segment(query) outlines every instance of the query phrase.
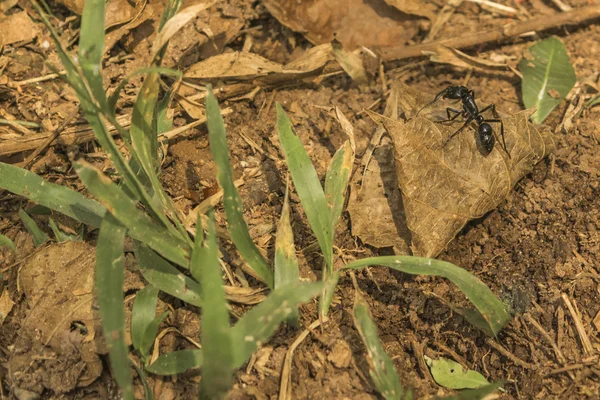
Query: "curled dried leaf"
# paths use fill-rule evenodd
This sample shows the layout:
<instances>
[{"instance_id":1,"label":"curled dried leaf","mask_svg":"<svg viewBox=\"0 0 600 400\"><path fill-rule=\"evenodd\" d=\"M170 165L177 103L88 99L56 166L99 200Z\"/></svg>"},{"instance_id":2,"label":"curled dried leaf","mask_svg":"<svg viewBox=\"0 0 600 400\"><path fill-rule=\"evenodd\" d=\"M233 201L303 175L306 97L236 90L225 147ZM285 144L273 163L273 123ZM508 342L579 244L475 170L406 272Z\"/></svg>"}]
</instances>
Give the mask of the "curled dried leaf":
<instances>
[{"instance_id":1,"label":"curled dried leaf","mask_svg":"<svg viewBox=\"0 0 600 400\"><path fill-rule=\"evenodd\" d=\"M513 115L502 116L506 145L505 152L499 133L500 127L494 127L497 138L495 147L486 157L478 151L474 129L469 128L447 142L447 139L464 123L459 120L448 125L439 123L434 112L425 110L416 117L412 118L421 107L434 97L400 84L395 90L405 115L410 116L405 120L385 120L384 125L394 142L396 167L399 186L402 192L407 226L411 232L411 246L414 254L419 256L434 257L441 252L469 220L480 217L497 207L507 196L517 181L532 170L534 165L555 149L551 133L538 131L528 120L534 110L526 110Z\"/></svg>"}]
</instances>

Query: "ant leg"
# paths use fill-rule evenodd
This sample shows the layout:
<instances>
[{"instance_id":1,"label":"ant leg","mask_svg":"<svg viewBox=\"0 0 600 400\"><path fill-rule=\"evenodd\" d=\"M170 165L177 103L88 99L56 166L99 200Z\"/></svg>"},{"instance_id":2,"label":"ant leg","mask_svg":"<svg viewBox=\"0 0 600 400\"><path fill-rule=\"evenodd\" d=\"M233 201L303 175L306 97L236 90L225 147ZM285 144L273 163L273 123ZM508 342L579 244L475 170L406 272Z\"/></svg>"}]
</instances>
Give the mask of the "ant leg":
<instances>
[{"instance_id":1,"label":"ant leg","mask_svg":"<svg viewBox=\"0 0 600 400\"><path fill-rule=\"evenodd\" d=\"M447 119L446 120L436 121L436 123L443 123L453 121L460 115L463 113L463 112L464 111L451 108L447 108L446 111L447 115ZM451 112L455 114L452 117L450 114Z\"/></svg>"},{"instance_id":2,"label":"ant leg","mask_svg":"<svg viewBox=\"0 0 600 400\"><path fill-rule=\"evenodd\" d=\"M504 129L503 121L500 119L487 119L489 120L484 120L481 122L492 123L499 123L501 128L501 136L503 144L503 147L509 159L511 158L510 154L507 149L505 140Z\"/></svg>"},{"instance_id":3,"label":"ant leg","mask_svg":"<svg viewBox=\"0 0 600 400\"><path fill-rule=\"evenodd\" d=\"M472 122L474 118L470 116L467 119L461 128L460 128L445 140L442 146L443 147L445 147L450 140L456 136L461 132Z\"/></svg>"},{"instance_id":4,"label":"ant leg","mask_svg":"<svg viewBox=\"0 0 600 400\"><path fill-rule=\"evenodd\" d=\"M433 100L425 105L420 109L418 111L415 117L418 116L421 111L425 108L433 104L439 100L439 98L444 96L448 93L448 89L450 88L447 88L437 94Z\"/></svg>"}]
</instances>

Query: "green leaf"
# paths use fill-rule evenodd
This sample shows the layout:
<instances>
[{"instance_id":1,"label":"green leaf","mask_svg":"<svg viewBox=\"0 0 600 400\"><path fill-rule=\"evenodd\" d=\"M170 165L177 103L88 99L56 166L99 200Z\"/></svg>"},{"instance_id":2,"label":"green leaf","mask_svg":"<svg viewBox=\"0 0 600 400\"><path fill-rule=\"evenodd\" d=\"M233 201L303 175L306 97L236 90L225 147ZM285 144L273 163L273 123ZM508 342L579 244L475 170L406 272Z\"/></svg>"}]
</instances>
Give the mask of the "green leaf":
<instances>
[{"instance_id":1,"label":"green leaf","mask_svg":"<svg viewBox=\"0 0 600 400\"><path fill-rule=\"evenodd\" d=\"M478 372L471 370L465 370L458 362L444 358L440 358L436 360L424 356L425 360L436 383L444 387L452 389L475 389L489 384L489 382Z\"/></svg>"},{"instance_id":2,"label":"green leaf","mask_svg":"<svg viewBox=\"0 0 600 400\"><path fill-rule=\"evenodd\" d=\"M123 393L123 399L133 399L132 380L130 369L129 353L125 340L125 317L123 288L124 284L124 240L126 229L108 212L102 222L98 239L96 255L96 288L100 314L105 338L109 353L114 376Z\"/></svg>"},{"instance_id":3,"label":"green leaf","mask_svg":"<svg viewBox=\"0 0 600 400\"><path fill-rule=\"evenodd\" d=\"M435 397L435 400L478 400L485 399L489 395L498 389L503 390L499 389L504 385L504 381L499 381L488 385L482 386L478 389L464 390L454 395L441 398L439 397Z\"/></svg>"},{"instance_id":4,"label":"green leaf","mask_svg":"<svg viewBox=\"0 0 600 400\"><path fill-rule=\"evenodd\" d=\"M8 247L15 253L17 253L17 250L15 245L13 241L7 237L3 235L0 234L0 247Z\"/></svg>"},{"instance_id":5,"label":"green leaf","mask_svg":"<svg viewBox=\"0 0 600 400\"><path fill-rule=\"evenodd\" d=\"M155 73L150 73L146 77L137 97L133 110L130 131L132 146L146 174L152 182L155 193L162 190L159 182L159 189L154 184L156 179L152 180L152 176L156 176L157 165L159 165L157 157L158 137L153 125L155 111L158 103L159 81L159 75Z\"/></svg>"},{"instance_id":6,"label":"green leaf","mask_svg":"<svg viewBox=\"0 0 600 400\"><path fill-rule=\"evenodd\" d=\"M194 248L194 254L202 255L202 258L194 258L193 262L199 262L201 275L200 281L206 305L202 308L201 327L202 325L201 341L205 358L202 370L202 379L200 383L200 398L211 399L222 399L233 384L233 345L231 329L229 322L229 313L222 283L222 273L218 256L218 248L216 240L216 229L211 215L207 229L207 235L203 244L200 240L196 240Z\"/></svg>"},{"instance_id":7,"label":"green leaf","mask_svg":"<svg viewBox=\"0 0 600 400\"><path fill-rule=\"evenodd\" d=\"M472 304L476 307L495 335L509 322L510 316L503 305L483 282L469 272L448 262L432 259L408 256L384 256L363 259L355 261L345 266L341 270L359 270L371 265L382 265L406 273L416 275L429 275L440 276L448 279L456 285L467 297Z\"/></svg>"},{"instance_id":8,"label":"green leaf","mask_svg":"<svg viewBox=\"0 0 600 400\"><path fill-rule=\"evenodd\" d=\"M392 361L385 352L378 335L377 328L372 319L367 303L360 296L356 296L353 313L355 325L358 330L367 350L370 375L376 388L386 400L412 399L411 391L405 392L401 384Z\"/></svg>"},{"instance_id":9,"label":"green leaf","mask_svg":"<svg viewBox=\"0 0 600 400\"><path fill-rule=\"evenodd\" d=\"M66 187L50 183L30 171L4 163L0 163L0 187L15 194L23 196L46 207L66 215L88 225L99 228L106 209L98 202L87 198L77 192Z\"/></svg>"},{"instance_id":10,"label":"green leaf","mask_svg":"<svg viewBox=\"0 0 600 400\"><path fill-rule=\"evenodd\" d=\"M149 248L140 242L134 240L134 249L141 273L148 282L155 286L160 290L177 298L189 304L200 307L202 305L200 284L184 274Z\"/></svg>"},{"instance_id":11,"label":"green leaf","mask_svg":"<svg viewBox=\"0 0 600 400\"><path fill-rule=\"evenodd\" d=\"M105 31L104 27L105 15L105 0L85 0L81 21L81 25L79 45L79 61L83 73L86 78L94 96L103 108L106 104L106 96L103 85L103 81L101 72L102 68L102 57L104 49L104 45Z\"/></svg>"},{"instance_id":12,"label":"green leaf","mask_svg":"<svg viewBox=\"0 0 600 400\"><path fill-rule=\"evenodd\" d=\"M157 375L173 375L185 372L190 369L198 368L202 367L203 361L203 355L202 350L192 349L184 350L175 351L159 356L156 361L147 367L146 370Z\"/></svg>"},{"instance_id":13,"label":"green leaf","mask_svg":"<svg viewBox=\"0 0 600 400\"><path fill-rule=\"evenodd\" d=\"M523 58L518 65L523 75L522 90L523 102L527 108L536 107L537 111L530 117L534 123L542 123L550 113L565 97L575 84L576 76L563 43L557 37L551 37L533 44L529 49L530 57Z\"/></svg>"},{"instance_id":14,"label":"green leaf","mask_svg":"<svg viewBox=\"0 0 600 400\"><path fill-rule=\"evenodd\" d=\"M139 209L136 204L122 189L89 163L78 161L73 164L78 175L89 191L97 197L111 212L117 220L127 227L133 237L137 238L169 260L187 268L190 249L182 238L173 234L162 226L157 224Z\"/></svg>"},{"instance_id":15,"label":"green leaf","mask_svg":"<svg viewBox=\"0 0 600 400\"><path fill-rule=\"evenodd\" d=\"M238 369L248 360L254 351L274 334L280 323L286 320L300 304L308 302L322 290L324 284L320 283L293 283L276 289L260 304L245 314L232 329L232 341L235 345L233 366Z\"/></svg>"},{"instance_id":16,"label":"green leaf","mask_svg":"<svg viewBox=\"0 0 600 400\"><path fill-rule=\"evenodd\" d=\"M155 317L146 328L146 329L143 335L141 344L140 351L143 356L144 363L147 364L148 362L151 350L157 335L160 324L168 317L169 313L170 312L166 311L161 314Z\"/></svg>"},{"instance_id":17,"label":"green leaf","mask_svg":"<svg viewBox=\"0 0 600 400\"><path fill-rule=\"evenodd\" d=\"M284 201L276 236L274 265L275 265L274 284L275 289L286 285L287 284L299 282L299 270L291 223L290 222L289 196L287 184ZM286 321L298 326L298 311L296 308Z\"/></svg>"},{"instance_id":18,"label":"green leaf","mask_svg":"<svg viewBox=\"0 0 600 400\"><path fill-rule=\"evenodd\" d=\"M333 269L333 232L331 226L331 215L326 197L317 174L306 151L300 139L294 132L291 121L279 103L277 103L277 129L280 141L294 185L302 203L310 225L319 243L328 271Z\"/></svg>"},{"instance_id":19,"label":"green leaf","mask_svg":"<svg viewBox=\"0 0 600 400\"><path fill-rule=\"evenodd\" d=\"M133 363L132 363L134 367L140 378L140 380L144 389L144 399L147 400L154 400L154 396L146 375L144 371L144 369L140 368L137 364Z\"/></svg>"},{"instance_id":20,"label":"green leaf","mask_svg":"<svg viewBox=\"0 0 600 400\"><path fill-rule=\"evenodd\" d=\"M218 181L224 192L223 201L227 219L229 232L232 240L241 255L252 269L269 287L273 289L273 273L268 263L252 240L246 223L242 216L243 205L240 195L234 184L233 172L228 153L225 125L216 99L212 92L211 87L207 86L207 94L206 107L210 146L214 161L218 167Z\"/></svg>"},{"instance_id":21,"label":"green leaf","mask_svg":"<svg viewBox=\"0 0 600 400\"><path fill-rule=\"evenodd\" d=\"M36 223L23 209L19 209L19 215L29 233L33 236L33 241L36 248L40 246L49 240L49 238L46 233L41 230Z\"/></svg>"},{"instance_id":22,"label":"green leaf","mask_svg":"<svg viewBox=\"0 0 600 400\"><path fill-rule=\"evenodd\" d=\"M152 285L148 285L137 293L132 309L131 320L131 337L134 348L139 351L143 358L147 357L148 353L144 347L143 344L144 335L148 327L155 318L159 289Z\"/></svg>"},{"instance_id":23,"label":"green leaf","mask_svg":"<svg viewBox=\"0 0 600 400\"><path fill-rule=\"evenodd\" d=\"M69 234L62 231L58 226L55 221L51 218L49 218L49 225L52 230L54 235L57 242L74 241L82 241L83 239L82 235Z\"/></svg>"}]
</instances>

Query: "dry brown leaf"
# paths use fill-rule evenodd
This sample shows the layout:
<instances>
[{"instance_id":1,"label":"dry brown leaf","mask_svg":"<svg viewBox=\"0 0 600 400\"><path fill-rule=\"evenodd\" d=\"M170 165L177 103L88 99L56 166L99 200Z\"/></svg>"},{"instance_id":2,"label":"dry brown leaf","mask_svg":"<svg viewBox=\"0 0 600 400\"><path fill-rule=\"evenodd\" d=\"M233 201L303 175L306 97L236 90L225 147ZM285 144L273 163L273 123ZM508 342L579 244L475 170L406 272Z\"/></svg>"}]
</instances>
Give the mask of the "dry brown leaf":
<instances>
[{"instance_id":1,"label":"dry brown leaf","mask_svg":"<svg viewBox=\"0 0 600 400\"><path fill-rule=\"evenodd\" d=\"M385 0L386 3L396 8L404 13L409 14L416 15L427 18L431 20L434 19L438 11L437 7L436 7L431 3L427 1L419 0Z\"/></svg>"},{"instance_id":2,"label":"dry brown leaf","mask_svg":"<svg viewBox=\"0 0 600 400\"><path fill-rule=\"evenodd\" d=\"M2 294L0 297L0 327L13 308L14 304L15 304L10 297L8 290L3 290Z\"/></svg>"},{"instance_id":3,"label":"dry brown leaf","mask_svg":"<svg viewBox=\"0 0 600 400\"><path fill-rule=\"evenodd\" d=\"M106 55L114 46L122 38L128 33L135 28L153 17L155 12L154 8L145 0L141 0L136 3L135 10L132 11L128 9L120 15L114 15L110 14L113 8L115 3L108 3L112 6L107 9L107 18L106 29L118 25L123 25L106 33L104 45L104 54ZM108 19L110 15L110 22Z\"/></svg>"},{"instance_id":4,"label":"dry brown leaf","mask_svg":"<svg viewBox=\"0 0 600 400\"><path fill-rule=\"evenodd\" d=\"M263 3L271 14L283 24L294 31L302 33L308 40L314 44L330 43L335 37L346 49L353 49L360 46L392 47L406 44L419 30L419 19L401 12L389 5L383 0L311 0L299 2L295 0L263 0Z\"/></svg>"},{"instance_id":5,"label":"dry brown leaf","mask_svg":"<svg viewBox=\"0 0 600 400\"><path fill-rule=\"evenodd\" d=\"M326 55L325 51L328 47L318 46L317 50L312 49L299 59L285 66L266 59L254 53L242 52L234 52L221 54L195 64L188 69L184 76L186 80L192 80L204 82L213 80L236 81L255 81L259 83L274 83L313 76L318 74L331 57Z\"/></svg>"},{"instance_id":6,"label":"dry brown leaf","mask_svg":"<svg viewBox=\"0 0 600 400\"><path fill-rule=\"evenodd\" d=\"M367 76L362 60L360 56L354 52L345 50L338 44L333 46L333 54L336 60L340 65L345 72L355 81L359 83L365 83L367 80Z\"/></svg>"},{"instance_id":7,"label":"dry brown leaf","mask_svg":"<svg viewBox=\"0 0 600 400\"><path fill-rule=\"evenodd\" d=\"M425 112L411 119L423 105L428 103L433 97L402 84L396 87L392 95L397 96L408 119L404 120L385 120L384 124L394 143L397 176L403 200L407 225L411 232L411 247L415 256L436 257L464 226L469 220L480 217L497 207L507 196L518 180L531 171L534 165L555 149L554 141L550 133L538 131L528 120L533 110L523 111L513 115L502 116L509 159L498 139L494 149L487 157L480 154L476 146L473 129L467 129L444 145L445 140L463 124L459 120L449 125L436 123L426 117L432 112Z\"/></svg>"},{"instance_id":8,"label":"dry brown leaf","mask_svg":"<svg viewBox=\"0 0 600 400\"><path fill-rule=\"evenodd\" d=\"M39 30L36 24L34 24L26 12L22 11L11 15L0 21L0 46L21 42L26 42L34 39L38 35Z\"/></svg>"},{"instance_id":9,"label":"dry brown leaf","mask_svg":"<svg viewBox=\"0 0 600 400\"><path fill-rule=\"evenodd\" d=\"M106 5L105 29L109 29L111 27L126 23L132 20L136 14L135 8L131 6L127 0L109 0ZM63 5L73 12L73 13L81 15L83 11L85 0L58 0L57 2Z\"/></svg>"},{"instance_id":10,"label":"dry brown leaf","mask_svg":"<svg viewBox=\"0 0 600 400\"><path fill-rule=\"evenodd\" d=\"M424 52L425 55L429 55L432 62L442 63L464 68L473 68L485 70L494 69L509 69L508 65L504 63L499 63L477 57L470 56L454 48L439 44L434 52Z\"/></svg>"}]
</instances>

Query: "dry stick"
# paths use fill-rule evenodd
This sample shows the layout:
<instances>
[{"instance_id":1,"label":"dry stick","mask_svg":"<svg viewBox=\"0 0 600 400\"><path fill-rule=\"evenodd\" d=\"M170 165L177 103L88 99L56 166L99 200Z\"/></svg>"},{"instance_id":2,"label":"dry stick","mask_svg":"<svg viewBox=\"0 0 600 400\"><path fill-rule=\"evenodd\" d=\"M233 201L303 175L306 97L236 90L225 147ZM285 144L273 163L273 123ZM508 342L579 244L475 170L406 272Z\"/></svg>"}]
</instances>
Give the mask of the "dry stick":
<instances>
[{"instance_id":1,"label":"dry stick","mask_svg":"<svg viewBox=\"0 0 600 400\"><path fill-rule=\"evenodd\" d=\"M527 369L536 369L537 367L536 365L532 364L521 359L517 357L500 345L493 340L488 338L486 341L486 343L497 351L511 360L517 365Z\"/></svg>"},{"instance_id":2,"label":"dry stick","mask_svg":"<svg viewBox=\"0 0 600 400\"><path fill-rule=\"evenodd\" d=\"M470 47L481 44L505 40L509 38L518 36L531 31L540 31L564 25L574 25L600 17L600 5L593 5L595 6L582 7L569 12L564 12L541 16L532 18L526 21L512 23L505 26L485 31L424 44L383 49L381 53L383 60L388 61L417 57L422 56L424 51L434 51L441 44L459 49Z\"/></svg>"},{"instance_id":3,"label":"dry stick","mask_svg":"<svg viewBox=\"0 0 600 400\"><path fill-rule=\"evenodd\" d=\"M578 314L575 310L573 304L568 297L566 293L562 293L561 296L566 306L570 313L573 320L583 346L584 351L585 355L589 357L594 355L595 351L588 337L582 322Z\"/></svg>"}]
</instances>

